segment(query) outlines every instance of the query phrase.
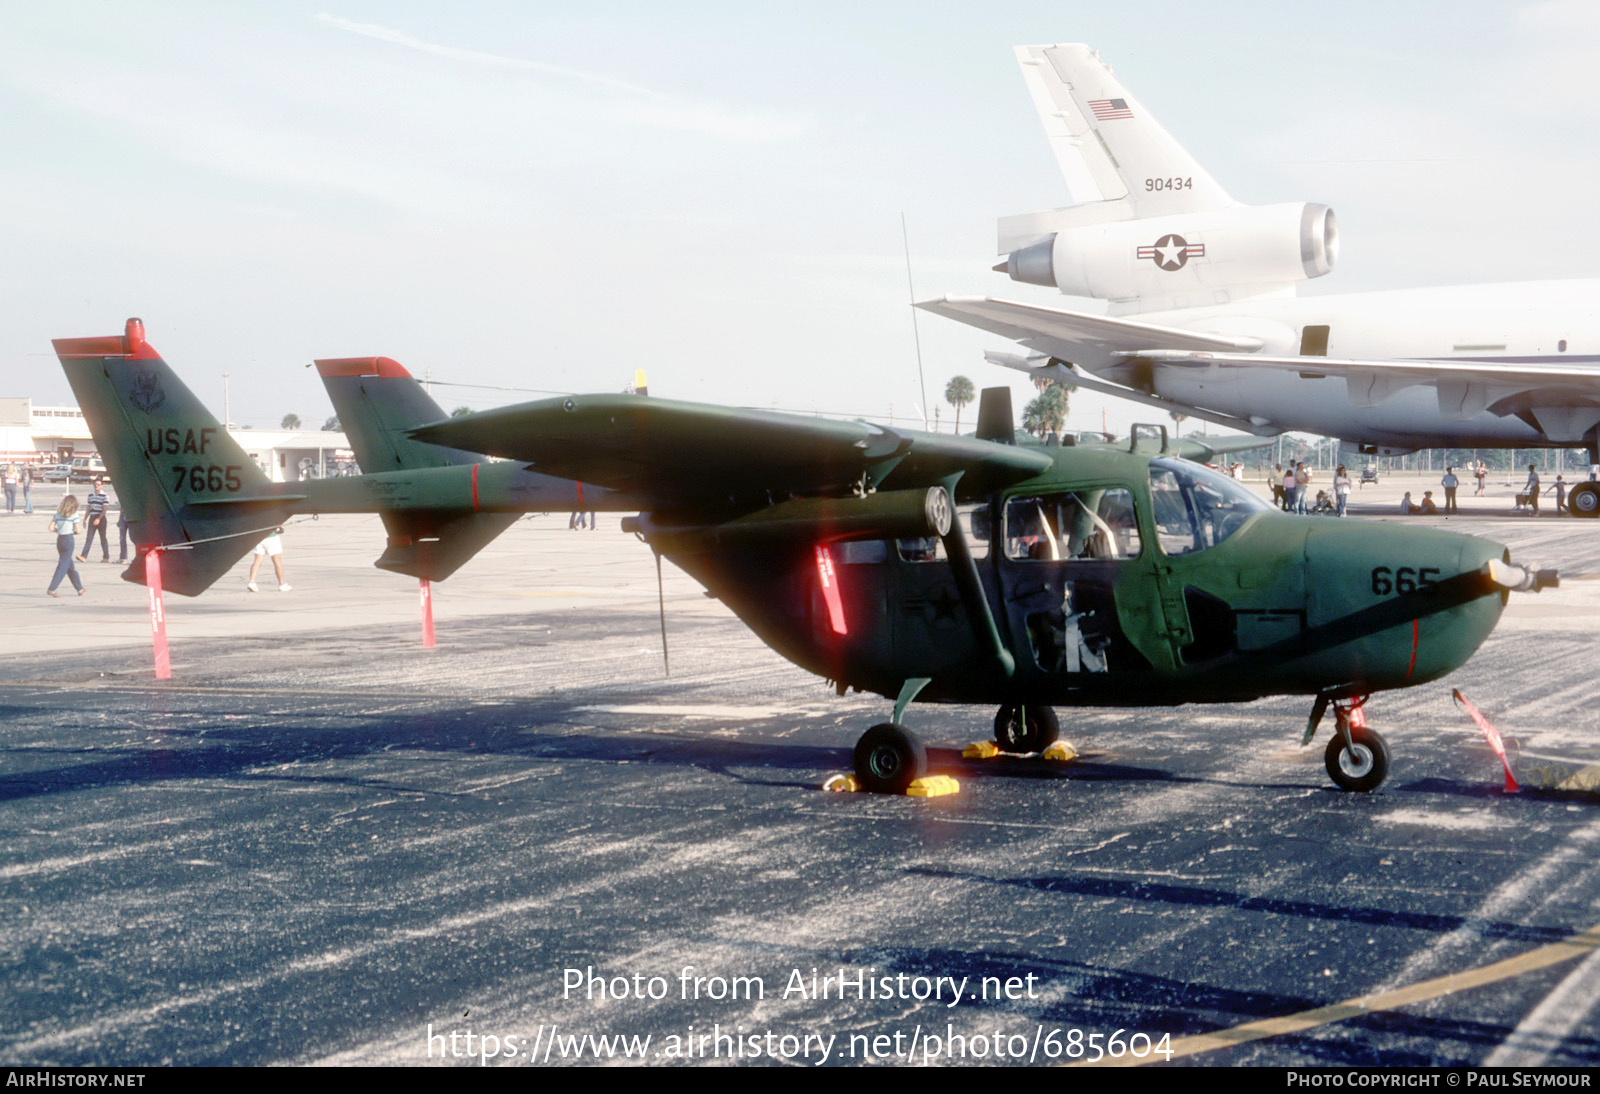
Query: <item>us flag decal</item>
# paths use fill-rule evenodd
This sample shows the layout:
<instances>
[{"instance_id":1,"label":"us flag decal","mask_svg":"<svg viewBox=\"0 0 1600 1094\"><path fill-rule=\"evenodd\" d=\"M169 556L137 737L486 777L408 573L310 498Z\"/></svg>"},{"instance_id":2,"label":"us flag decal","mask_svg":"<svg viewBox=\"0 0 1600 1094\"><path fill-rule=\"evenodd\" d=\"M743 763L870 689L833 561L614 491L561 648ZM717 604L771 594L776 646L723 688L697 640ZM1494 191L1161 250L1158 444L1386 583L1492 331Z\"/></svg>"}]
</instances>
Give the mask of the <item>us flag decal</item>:
<instances>
[{"instance_id":1,"label":"us flag decal","mask_svg":"<svg viewBox=\"0 0 1600 1094\"><path fill-rule=\"evenodd\" d=\"M1130 119L1134 116L1123 98L1090 100L1088 104L1096 120Z\"/></svg>"}]
</instances>

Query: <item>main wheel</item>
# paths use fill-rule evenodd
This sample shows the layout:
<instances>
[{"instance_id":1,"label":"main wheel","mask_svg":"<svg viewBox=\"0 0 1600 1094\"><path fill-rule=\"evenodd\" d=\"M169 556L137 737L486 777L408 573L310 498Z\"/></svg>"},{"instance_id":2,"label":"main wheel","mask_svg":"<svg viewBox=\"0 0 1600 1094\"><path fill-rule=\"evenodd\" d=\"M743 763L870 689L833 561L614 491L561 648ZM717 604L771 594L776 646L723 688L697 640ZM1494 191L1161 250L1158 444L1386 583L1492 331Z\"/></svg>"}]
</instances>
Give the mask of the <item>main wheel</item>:
<instances>
[{"instance_id":1,"label":"main wheel","mask_svg":"<svg viewBox=\"0 0 1600 1094\"><path fill-rule=\"evenodd\" d=\"M857 776L863 788L876 792L901 794L926 771L926 751L919 738L906 727L891 722L873 726L859 740L854 750L854 763Z\"/></svg>"},{"instance_id":2,"label":"main wheel","mask_svg":"<svg viewBox=\"0 0 1600 1094\"><path fill-rule=\"evenodd\" d=\"M1594 518L1600 515L1600 483L1582 482L1573 487L1568 496L1567 506L1570 513L1575 516Z\"/></svg>"},{"instance_id":3,"label":"main wheel","mask_svg":"<svg viewBox=\"0 0 1600 1094\"><path fill-rule=\"evenodd\" d=\"M1351 744L1347 746L1344 730L1337 730L1325 753L1325 766L1331 778L1341 789L1354 792L1368 792L1380 785L1386 777L1389 766L1389 756L1385 740L1375 731L1362 727L1351 727L1350 732Z\"/></svg>"},{"instance_id":4,"label":"main wheel","mask_svg":"<svg viewBox=\"0 0 1600 1094\"><path fill-rule=\"evenodd\" d=\"M1059 720L1052 707L1034 704L1004 704L996 715L994 730L995 741L1002 751L1021 754L1040 752L1058 740L1060 733Z\"/></svg>"}]
</instances>

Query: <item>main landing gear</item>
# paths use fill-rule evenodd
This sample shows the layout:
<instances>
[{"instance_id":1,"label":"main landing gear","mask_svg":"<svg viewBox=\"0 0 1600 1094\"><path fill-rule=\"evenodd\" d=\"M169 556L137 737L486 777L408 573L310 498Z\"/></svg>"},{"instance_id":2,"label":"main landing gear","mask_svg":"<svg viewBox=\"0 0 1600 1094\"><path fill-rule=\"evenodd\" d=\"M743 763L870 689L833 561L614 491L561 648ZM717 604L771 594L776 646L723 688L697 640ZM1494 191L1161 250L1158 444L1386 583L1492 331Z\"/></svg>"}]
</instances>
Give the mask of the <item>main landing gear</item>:
<instances>
[{"instance_id":1,"label":"main landing gear","mask_svg":"<svg viewBox=\"0 0 1600 1094\"><path fill-rule=\"evenodd\" d=\"M902 794L917 780L926 774L926 749L916 733L897 721L872 726L858 741L853 754L856 777L862 789L881 793ZM1012 703L1001 706L995 718L995 740L1001 751L1013 754L1041 753L1060 738L1059 719L1052 708L1044 705ZM896 718L903 716L904 706L897 706Z\"/></svg>"},{"instance_id":2,"label":"main landing gear","mask_svg":"<svg viewBox=\"0 0 1600 1094\"><path fill-rule=\"evenodd\" d=\"M1366 697L1333 700L1336 722L1335 733L1325 752L1325 765L1329 775L1339 788L1353 792L1368 792L1376 788L1384 781L1389 769L1389 756L1386 742L1377 732L1367 727L1363 708Z\"/></svg>"},{"instance_id":3,"label":"main landing gear","mask_svg":"<svg viewBox=\"0 0 1600 1094\"><path fill-rule=\"evenodd\" d=\"M860 738L854 749L854 762L857 778L862 788L873 792L901 794L926 773L926 754L924 745L914 733L903 725L891 722L874 726Z\"/></svg>"},{"instance_id":4,"label":"main landing gear","mask_svg":"<svg viewBox=\"0 0 1600 1094\"><path fill-rule=\"evenodd\" d=\"M1009 703L999 707L994 724L994 736L996 743L1002 752L1021 754L1042 752L1060 738L1060 721L1052 707L1033 704Z\"/></svg>"}]
</instances>

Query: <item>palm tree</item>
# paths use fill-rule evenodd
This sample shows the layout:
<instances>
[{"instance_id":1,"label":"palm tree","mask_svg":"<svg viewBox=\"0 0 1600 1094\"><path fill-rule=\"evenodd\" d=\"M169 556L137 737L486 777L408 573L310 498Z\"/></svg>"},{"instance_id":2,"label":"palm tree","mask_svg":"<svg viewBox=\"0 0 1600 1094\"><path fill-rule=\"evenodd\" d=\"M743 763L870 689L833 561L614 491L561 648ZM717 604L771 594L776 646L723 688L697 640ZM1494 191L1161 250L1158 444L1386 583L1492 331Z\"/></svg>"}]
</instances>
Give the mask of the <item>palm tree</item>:
<instances>
[{"instance_id":1,"label":"palm tree","mask_svg":"<svg viewBox=\"0 0 1600 1094\"><path fill-rule=\"evenodd\" d=\"M284 416L281 423L281 428L285 430L298 430L301 426L301 419L295 413L289 413Z\"/></svg>"},{"instance_id":2,"label":"palm tree","mask_svg":"<svg viewBox=\"0 0 1600 1094\"><path fill-rule=\"evenodd\" d=\"M335 415L326 419L321 429L326 432L339 432L342 428L339 416Z\"/></svg>"},{"instance_id":3,"label":"palm tree","mask_svg":"<svg viewBox=\"0 0 1600 1094\"><path fill-rule=\"evenodd\" d=\"M956 408L955 432L959 435L959 426L961 409L972 402L975 396L975 391L972 381L966 377L958 375L954 377L948 382L944 392L945 400Z\"/></svg>"},{"instance_id":4,"label":"palm tree","mask_svg":"<svg viewBox=\"0 0 1600 1094\"><path fill-rule=\"evenodd\" d=\"M1027 404L1022 414L1022 425L1027 432L1041 437L1050 432L1059 432L1063 427L1069 406L1068 393L1064 387L1052 383L1045 387L1039 396Z\"/></svg>"},{"instance_id":5,"label":"palm tree","mask_svg":"<svg viewBox=\"0 0 1600 1094\"><path fill-rule=\"evenodd\" d=\"M451 411L451 417L458 417L474 413L473 409L469 406L465 405L461 405Z\"/></svg>"}]
</instances>

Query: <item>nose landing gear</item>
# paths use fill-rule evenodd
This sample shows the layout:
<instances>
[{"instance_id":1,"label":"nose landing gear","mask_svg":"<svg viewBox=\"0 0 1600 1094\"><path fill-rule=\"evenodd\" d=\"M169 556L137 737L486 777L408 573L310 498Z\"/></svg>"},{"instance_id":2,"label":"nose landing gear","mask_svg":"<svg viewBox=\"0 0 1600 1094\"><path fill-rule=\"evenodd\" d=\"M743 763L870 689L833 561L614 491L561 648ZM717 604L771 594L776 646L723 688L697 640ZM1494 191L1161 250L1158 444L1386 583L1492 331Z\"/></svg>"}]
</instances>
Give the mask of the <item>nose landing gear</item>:
<instances>
[{"instance_id":1,"label":"nose landing gear","mask_svg":"<svg viewBox=\"0 0 1600 1094\"><path fill-rule=\"evenodd\" d=\"M1333 700L1336 723L1335 733L1325 752L1325 767L1332 780L1343 790L1354 792L1368 792L1378 787L1386 778L1389 767L1389 756L1386 743L1381 735L1367 727L1364 712L1365 696ZM1318 708L1325 705L1319 700Z\"/></svg>"}]
</instances>

